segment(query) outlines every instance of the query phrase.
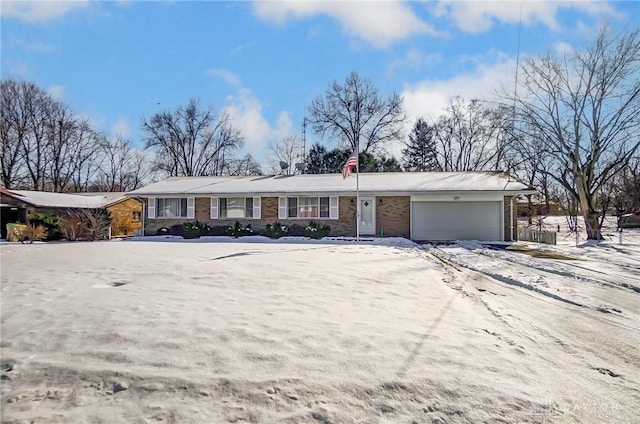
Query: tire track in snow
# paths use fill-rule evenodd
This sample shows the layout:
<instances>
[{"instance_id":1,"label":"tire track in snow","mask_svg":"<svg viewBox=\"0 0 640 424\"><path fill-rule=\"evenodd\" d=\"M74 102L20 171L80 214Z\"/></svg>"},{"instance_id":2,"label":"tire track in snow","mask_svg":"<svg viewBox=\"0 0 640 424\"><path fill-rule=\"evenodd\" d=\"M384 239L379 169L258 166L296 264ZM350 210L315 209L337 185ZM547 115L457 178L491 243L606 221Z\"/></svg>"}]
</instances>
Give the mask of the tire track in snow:
<instances>
[{"instance_id":1,"label":"tire track in snow","mask_svg":"<svg viewBox=\"0 0 640 424\"><path fill-rule=\"evenodd\" d=\"M449 262L455 263L457 265L489 277L499 282L533 291L556 300L579 307L586 307L583 304L548 291L529 283L523 282L508 276L503 275L489 270L498 268L495 263L487 265L488 270L471 264L472 260L469 261L459 260L463 255L457 254L449 254L440 248L435 247L430 250L436 250L438 254L431 252L431 254L437 257L440 256L441 260L445 259ZM524 265L514 261L508 261L501 258L484 254L480 254L460 246L459 249L464 249L475 259L481 255L492 261L499 261L508 262L510 267L521 268L526 268L527 272L522 274L531 275L533 271L540 271L530 266ZM544 278L543 274L539 272L539 276Z\"/></svg>"},{"instance_id":2,"label":"tire track in snow","mask_svg":"<svg viewBox=\"0 0 640 424\"><path fill-rule=\"evenodd\" d=\"M627 289L640 294L640 287L638 287L628 283L617 283L604 279L600 280L577 273L558 269L552 266L545 265L542 261L536 264L536 269L552 274L564 277L567 277L590 283L602 285L618 289ZM569 267L583 271L587 271L590 273L597 273L605 276L609 276L612 274L606 272L587 268L567 261L562 261L562 267ZM495 255L489 255L483 252L473 252L489 257L498 259L521 266L530 266L525 264L511 256ZM497 252L492 249L488 249L492 252ZM615 264L614 265L619 266L619 264Z\"/></svg>"}]
</instances>

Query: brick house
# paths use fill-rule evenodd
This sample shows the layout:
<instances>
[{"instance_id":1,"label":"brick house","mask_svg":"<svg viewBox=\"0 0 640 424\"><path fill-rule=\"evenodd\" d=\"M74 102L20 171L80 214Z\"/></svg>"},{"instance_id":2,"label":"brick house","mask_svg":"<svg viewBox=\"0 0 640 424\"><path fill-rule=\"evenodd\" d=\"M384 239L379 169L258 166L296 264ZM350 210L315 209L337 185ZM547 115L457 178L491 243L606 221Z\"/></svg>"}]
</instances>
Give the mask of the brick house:
<instances>
[{"instance_id":1,"label":"brick house","mask_svg":"<svg viewBox=\"0 0 640 424\"><path fill-rule=\"evenodd\" d=\"M60 193L19 190L11 190L0 188L2 238L6 238L6 223L26 223L31 215L42 212L58 214L70 209L105 209L110 212L112 220L112 236L133 235L134 231L142 228L142 202L137 199L125 196L124 192L92 193Z\"/></svg>"},{"instance_id":2,"label":"brick house","mask_svg":"<svg viewBox=\"0 0 640 424\"><path fill-rule=\"evenodd\" d=\"M173 177L128 193L144 202L144 227L146 235L154 235L159 228L168 227L192 220L199 220L213 226L228 226L238 221L244 225L251 224L252 228L260 230L267 224L277 221L287 225L305 225L311 220L324 222L331 226L331 236L356 236L358 224L361 236L399 236L417 240L514 240L517 222L516 195L535 192L522 183L505 174L486 172L427 172L423 173L365 173L345 179L339 174L280 176L196 177ZM356 219L357 209L356 188L360 204L360 220Z\"/></svg>"}]
</instances>

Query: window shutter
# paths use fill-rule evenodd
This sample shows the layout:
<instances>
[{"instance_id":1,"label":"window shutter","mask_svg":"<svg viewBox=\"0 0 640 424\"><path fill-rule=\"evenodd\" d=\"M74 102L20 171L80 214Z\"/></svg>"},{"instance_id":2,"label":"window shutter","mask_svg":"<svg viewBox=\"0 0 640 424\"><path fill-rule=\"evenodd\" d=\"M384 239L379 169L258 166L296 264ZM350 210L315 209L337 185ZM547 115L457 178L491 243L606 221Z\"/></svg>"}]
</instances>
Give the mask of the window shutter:
<instances>
[{"instance_id":1,"label":"window shutter","mask_svg":"<svg viewBox=\"0 0 640 424\"><path fill-rule=\"evenodd\" d=\"M339 217L339 208L338 197L330 197L330 208L329 215L330 219L338 219Z\"/></svg>"},{"instance_id":2,"label":"window shutter","mask_svg":"<svg viewBox=\"0 0 640 424\"><path fill-rule=\"evenodd\" d=\"M156 216L156 199L154 198L148 198L148 218L155 218Z\"/></svg>"},{"instance_id":3,"label":"window shutter","mask_svg":"<svg viewBox=\"0 0 640 424\"><path fill-rule=\"evenodd\" d=\"M219 199L216 197L211 197L210 200L210 219L218 219L219 217Z\"/></svg>"},{"instance_id":4,"label":"window shutter","mask_svg":"<svg viewBox=\"0 0 640 424\"><path fill-rule=\"evenodd\" d=\"M194 219L195 215L195 198L193 197L188 197L187 200L187 219Z\"/></svg>"},{"instance_id":5,"label":"window shutter","mask_svg":"<svg viewBox=\"0 0 640 424\"><path fill-rule=\"evenodd\" d=\"M259 197L254 197L253 200L253 219L261 219L261 198Z\"/></svg>"},{"instance_id":6,"label":"window shutter","mask_svg":"<svg viewBox=\"0 0 640 424\"><path fill-rule=\"evenodd\" d=\"M278 219L286 219L287 217L287 198L285 197L279 197L278 200L279 204L278 211Z\"/></svg>"}]
</instances>

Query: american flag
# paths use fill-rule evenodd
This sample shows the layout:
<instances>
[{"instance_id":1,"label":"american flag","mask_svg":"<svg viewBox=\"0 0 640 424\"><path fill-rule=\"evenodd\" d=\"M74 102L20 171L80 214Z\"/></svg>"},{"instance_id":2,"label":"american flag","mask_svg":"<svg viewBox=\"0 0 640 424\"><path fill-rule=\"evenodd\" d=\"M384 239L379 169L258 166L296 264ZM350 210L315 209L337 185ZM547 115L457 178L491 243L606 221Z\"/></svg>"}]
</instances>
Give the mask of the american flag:
<instances>
[{"instance_id":1,"label":"american flag","mask_svg":"<svg viewBox=\"0 0 640 424\"><path fill-rule=\"evenodd\" d=\"M343 179L345 179L352 174L352 169L356 167L357 167L357 155L355 151L349 156L349 157L343 167L342 170Z\"/></svg>"}]
</instances>

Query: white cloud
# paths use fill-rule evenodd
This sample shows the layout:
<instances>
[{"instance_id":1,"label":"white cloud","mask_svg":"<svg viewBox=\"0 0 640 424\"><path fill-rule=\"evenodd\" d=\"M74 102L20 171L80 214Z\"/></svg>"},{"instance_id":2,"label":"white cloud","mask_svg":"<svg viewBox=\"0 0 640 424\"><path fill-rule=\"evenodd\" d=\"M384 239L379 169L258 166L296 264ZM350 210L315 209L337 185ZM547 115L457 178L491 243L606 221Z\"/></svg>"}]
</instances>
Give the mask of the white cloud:
<instances>
[{"instance_id":1,"label":"white cloud","mask_svg":"<svg viewBox=\"0 0 640 424\"><path fill-rule=\"evenodd\" d=\"M459 75L447 80L424 80L415 84L406 85L401 93L405 100L405 106L411 125L419 117L431 116L435 117L441 114L452 98L462 95L466 100L479 99L491 101L496 99L496 93L503 88L512 89L515 76L515 59L503 59L491 63L479 64L473 71Z\"/></svg>"},{"instance_id":2,"label":"white cloud","mask_svg":"<svg viewBox=\"0 0 640 424\"><path fill-rule=\"evenodd\" d=\"M387 68L387 76L392 76L396 69L405 68L413 70L418 70L425 65L434 65L442 62L443 56L441 53L425 54L416 48L412 48L407 51L403 57L392 61Z\"/></svg>"},{"instance_id":3,"label":"white cloud","mask_svg":"<svg viewBox=\"0 0 640 424\"><path fill-rule=\"evenodd\" d=\"M28 79L32 77L33 71L27 63L19 60L18 61L9 59L2 61L3 74L7 74L9 78Z\"/></svg>"},{"instance_id":4,"label":"white cloud","mask_svg":"<svg viewBox=\"0 0 640 424\"><path fill-rule=\"evenodd\" d=\"M55 51L56 47L44 41L38 40L29 41L19 38L13 37L9 39L8 44L10 47L26 51L30 51L38 53L47 53Z\"/></svg>"},{"instance_id":5,"label":"white cloud","mask_svg":"<svg viewBox=\"0 0 640 424\"><path fill-rule=\"evenodd\" d=\"M571 2L567 1L524 1L520 2L475 0L466 1L442 0L430 9L435 16L451 18L459 29L471 33L480 33L490 30L498 21L511 24L518 23L522 17L522 23L527 26L540 23L554 30L561 29L556 17L561 10L573 10L597 17L621 17L612 5L605 2L584 0Z\"/></svg>"},{"instance_id":6,"label":"white cloud","mask_svg":"<svg viewBox=\"0 0 640 424\"><path fill-rule=\"evenodd\" d=\"M245 150L255 156L260 155L270 141L290 135L292 124L291 120L287 112L280 112L275 127L270 124L263 114L263 106L259 99L255 97L249 89L241 88L237 94L226 97L228 105L222 111L227 112L231 118L233 126L240 130L245 140Z\"/></svg>"},{"instance_id":7,"label":"white cloud","mask_svg":"<svg viewBox=\"0 0 640 424\"><path fill-rule=\"evenodd\" d=\"M515 59L500 55L492 62L482 62L479 58L475 58L469 63L476 63L475 68L471 71L457 75L449 79L431 80L424 80L414 84L406 84L401 94L404 98L404 105L408 118L405 128L405 140L410 132L415 122L419 118L434 119L441 115L452 99L461 95L465 100L478 99L490 101L497 101L497 92L503 89L512 90L515 76ZM388 151L397 158L401 158L402 143L394 143L387 146Z\"/></svg>"},{"instance_id":8,"label":"white cloud","mask_svg":"<svg viewBox=\"0 0 640 424\"><path fill-rule=\"evenodd\" d=\"M573 46L565 42L556 42L553 47L556 54L561 56L572 53L574 51Z\"/></svg>"},{"instance_id":9,"label":"white cloud","mask_svg":"<svg viewBox=\"0 0 640 424\"><path fill-rule=\"evenodd\" d=\"M234 86L240 86L241 82L239 75L230 71L220 68L212 68L205 71L205 74L211 76L219 78L226 82L228 84Z\"/></svg>"},{"instance_id":10,"label":"white cloud","mask_svg":"<svg viewBox=\"0 0 640 424\"><path fill-rule=\"evenodd\" d=\"M61 85L55 85L48 88L47 91L52 97L58 100L60 100L64 97L64 93L66 89L66 87Z\"/></svg>"},{"instance_id":11,"label":"white cloud","mask_svg":"<svg viewBox=\"0 0 640 424\"><path fill-rule=\"evenodd\" d=\"M111 133L126 138L130 136L131 132L129 124L126 118L122 117L121 116L114 124L111 129Z\"/></svg>"},{"instance_id":12,"label":"white cloud","mask_svg":"<svg viewBox=\"0 0 640 424\"><path fill-rule=\"evenodd\" d=\"M282 25L290 18L303 18L318 15L327 15L337 20L347 35L366 41L376 47L383 48L388 46L392 43L417 34L427 34L436 35L437 33L433 28L419 18L412 10L410 4L397 1L370 2L354 1L346 1L342 2L334 1L299 1L281 2L262 1L254 3L254 13L260 18L273 23Z\"/></svg>"},{"instance_id":13,"label":"white cloud","mask_svg":"<svg viewBox=\"0 0 640 424\"><path fill-rule=\"evenodd\" d=\"M76 9L87 8L90 4L89 0L55 1L39 1L11 0L9 1L3 1L0 10L2 17L14 18L30 22L38 22L50 20L58 18Z\"/></svg>"}]
</instances>

